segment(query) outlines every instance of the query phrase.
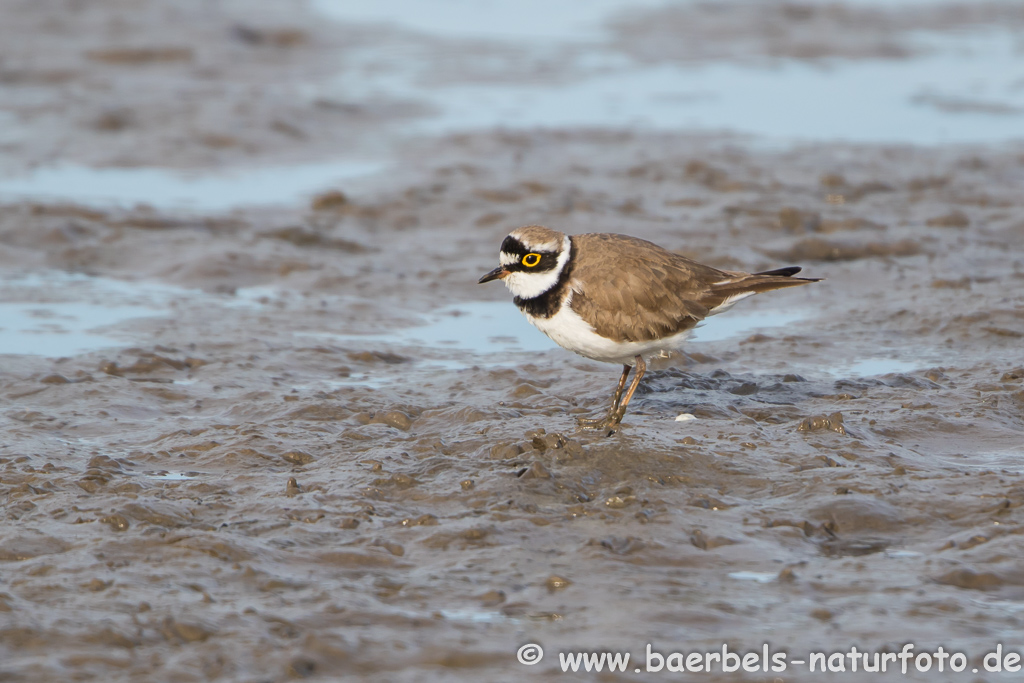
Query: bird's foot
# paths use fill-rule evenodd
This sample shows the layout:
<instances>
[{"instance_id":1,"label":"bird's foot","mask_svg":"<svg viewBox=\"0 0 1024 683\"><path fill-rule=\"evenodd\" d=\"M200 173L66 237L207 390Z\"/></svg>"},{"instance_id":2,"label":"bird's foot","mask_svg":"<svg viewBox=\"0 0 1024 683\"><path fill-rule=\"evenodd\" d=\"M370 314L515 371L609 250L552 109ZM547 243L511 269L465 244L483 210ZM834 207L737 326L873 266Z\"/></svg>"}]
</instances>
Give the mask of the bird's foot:
<instances>
[{"instance_id":1,"label":"bird's foot","mask_svg":"<svg viewBox=\"0 0 1024 683\"><path fill-rule=\"evenodd\" d=\"M618 411L612 411L603 417L598 419L580 418L576 418L578 430L585 431L602 431L607 432L606 436L610 436L621 428L621 422L623 415Z\"/></svg>"},{"instance_id":2,"label":"bird's foot","mask_svg":"<svg viewBox=\"0 0 1024 683\"><path fill-rule=\"evenodd\" d=\"M577 417L576 420L577 427L582 430L593 430L600 429L604 423L608 420L608 416L598 419Z\"/></svg>"}]
</instances>

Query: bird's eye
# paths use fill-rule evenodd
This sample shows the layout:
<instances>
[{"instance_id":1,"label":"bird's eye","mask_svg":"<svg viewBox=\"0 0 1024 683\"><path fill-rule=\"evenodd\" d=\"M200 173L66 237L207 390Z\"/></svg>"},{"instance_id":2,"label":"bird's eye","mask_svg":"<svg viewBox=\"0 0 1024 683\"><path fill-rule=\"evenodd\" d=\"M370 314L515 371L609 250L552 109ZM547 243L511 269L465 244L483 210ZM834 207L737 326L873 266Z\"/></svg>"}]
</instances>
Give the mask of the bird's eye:
<instances>
[{"instance_id":1,"label":"bird's eye","mask_svg":"<svg viewBox=\"0 0 1024 683\"><path fill-rule=\"evenodd\" d=\"M539 264L541 260L541 255L534 253L529 253L522 258L522 262L524 266L530 267L534 267Z\"/></svg>"}]
</instances>

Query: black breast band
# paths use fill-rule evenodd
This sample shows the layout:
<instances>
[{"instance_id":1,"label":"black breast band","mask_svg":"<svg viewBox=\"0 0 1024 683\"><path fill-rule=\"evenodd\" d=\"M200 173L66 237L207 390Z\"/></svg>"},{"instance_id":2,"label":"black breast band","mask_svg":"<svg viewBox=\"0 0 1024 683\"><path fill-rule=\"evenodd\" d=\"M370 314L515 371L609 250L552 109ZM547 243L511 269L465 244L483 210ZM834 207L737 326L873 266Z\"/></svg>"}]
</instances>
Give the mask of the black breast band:
<instances>
[{"instance_id":1,"label":"black breast band","mask_svg":"<svg viewBox=\"0 0 1024 683\"><path fill-rule=\"evenodd\" d=\"M534 317L545 318L550 318L555 315L562 306L565 297L568 293L568 287L574 264L575 246L570 236L569 256L554 285L540 295L527 299L516 296L513 301L522 311Z\"/></svg>"}]
</instances>

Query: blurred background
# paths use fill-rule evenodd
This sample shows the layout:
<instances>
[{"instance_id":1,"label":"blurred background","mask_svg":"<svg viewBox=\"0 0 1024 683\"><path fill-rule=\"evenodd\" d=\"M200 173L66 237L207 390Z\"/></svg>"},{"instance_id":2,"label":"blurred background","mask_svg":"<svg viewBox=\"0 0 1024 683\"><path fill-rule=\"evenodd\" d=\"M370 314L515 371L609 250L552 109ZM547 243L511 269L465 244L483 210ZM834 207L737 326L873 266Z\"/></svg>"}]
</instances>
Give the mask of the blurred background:
<instances>
[{"instance_id":1,"label":"blurred background","mask_svg":"<svg viewBox=\"0 0 1024 683\"><path fill-rule=\"evenodd\" d=\"M371 173L393 162L396 145L411 139L480 130L591 129L684 131L744 136L745 144L768 146L821 141L915 144L995 143L1020 138L1024 108L1021 31L1024 10L1019 3L912 0L900 2L658 2L654 0L521 2L434 0L429 2L314 0L304 3L36 3L5 0L0 109L0 197L43 196L223 209L249 202L284 202L307 196L342 178ZM184 174L158 172L153 169L219 169L221 180L188 183Z\"/></svg>"}]
</instances>

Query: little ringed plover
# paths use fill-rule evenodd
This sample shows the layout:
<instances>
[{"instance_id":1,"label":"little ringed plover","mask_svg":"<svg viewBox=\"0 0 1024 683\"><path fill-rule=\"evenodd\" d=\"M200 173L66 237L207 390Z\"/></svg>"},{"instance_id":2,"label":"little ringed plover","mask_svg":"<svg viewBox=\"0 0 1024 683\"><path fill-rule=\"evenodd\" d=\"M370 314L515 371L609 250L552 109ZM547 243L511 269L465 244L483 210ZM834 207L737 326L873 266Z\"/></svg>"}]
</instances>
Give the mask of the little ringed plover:
<instances>
[{"instance_id":1,"label":"little ringed plover","mask_svg":"<svg viewBox=\"0 0 1024 683\"><path fill-rule=\"evenodd\" d=\"M680 348L691 330L706 317L723 312L742 299L761 292L807 284L822 278L793 278L802 268L788 267L756 273L719 270L671 252L645 240L625 235L593 233L570 236L541 226L525 226L512 231L500 245L500 265L480 278L480 284L500 278L514 295L514 302L531 323L562 347L590 359L624 365L609 412L601 419L579 421L586 428L613 429L620 423L646 369L645 360ZM632 367L637 369L628 390L624 389Z\"/></svg>"}]
</instances>

